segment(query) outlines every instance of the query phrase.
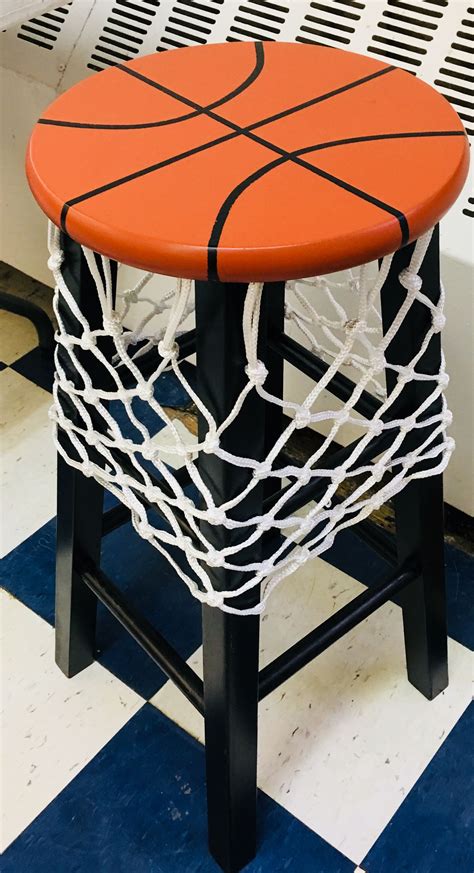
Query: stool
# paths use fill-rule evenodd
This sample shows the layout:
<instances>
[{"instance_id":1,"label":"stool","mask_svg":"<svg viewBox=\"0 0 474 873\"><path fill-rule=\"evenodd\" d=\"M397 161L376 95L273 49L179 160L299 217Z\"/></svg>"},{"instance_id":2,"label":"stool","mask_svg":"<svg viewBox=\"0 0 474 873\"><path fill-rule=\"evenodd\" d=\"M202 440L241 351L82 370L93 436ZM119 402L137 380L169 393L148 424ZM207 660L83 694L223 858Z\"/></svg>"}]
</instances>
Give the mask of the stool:
<instances>
[{"instance_id":1,"label":"stool","mask_svg":"<svg viewBox=\"0 0 474 873\"><path fill-rule=\"evenodd\" d=\"M209 838L210 851L224 871L239 871L256 851L257 704L262 698L398 592L402 600L408 679L430 700L448 683L443 551L442 472L453 448L443 390L447 382L440 342L444 293L440 282L438 221L456 199L466 177L469 151L461 122L446 100L411 74L373 59L331 48L279 43L232 43L153 54L94 75L57 98L35 126L27 153L27 175L35 198L51 221L49 238L58 322L53 417L59 454L56 607L56 659L66 676L74 675L93 661L96 603L101 600L205 717ZM324 552L348 524L394 565L392 572L258 673L259 616L273 587L313 556ZM101 536L131 518L136 531L166 556L203 607L204 682L132 606L99 568ZM186 443L156 395L156 384L166 371L182 384L198 409L198 444ZM171 295L151 299L137 329L127 326L128 318L153 273L181 277ZM145 408L170 429L185 466L174 472L167 463L166 449L139 414ZM301 404L283 397L284 360L312 379L312 389ZM369 519L371 512L391 497L396 505L397 549ZM122 297L117 292L117 262L149 272ZM296 462L290 444L301 431L314 442L304 461ZM120 505L103 515L103 487L119 497ZM124 433L111 410L118 400L127 414ZM336 442L347 425L359 431L355 441ZM191 279L195 285L195 328L183 330L193 308ZM323 409L323 388L343 405ZM347 291L338 277L323 277L350 268ZM158 329L150 324L157 312L164 322ZM301 333L300 343L285 328ZM184 361L195 355L195 369Z\"/></svg>"}]
</instances>

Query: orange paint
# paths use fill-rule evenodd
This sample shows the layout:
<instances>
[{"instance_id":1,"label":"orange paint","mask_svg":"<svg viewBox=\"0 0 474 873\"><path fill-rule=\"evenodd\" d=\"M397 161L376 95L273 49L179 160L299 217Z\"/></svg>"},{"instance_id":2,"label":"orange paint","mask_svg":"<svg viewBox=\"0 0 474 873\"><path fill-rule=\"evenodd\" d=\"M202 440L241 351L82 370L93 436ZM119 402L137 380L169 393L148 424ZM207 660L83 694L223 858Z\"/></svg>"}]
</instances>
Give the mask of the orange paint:
<instances>
[{"instance_id":1,"label":"orange paint","mask_svg":"<svg viewBox=\"0 0 474 873\"><path fill-rule=\"evenodd\" d=\"M468 172L468 146L461 121L449 103L435 90L408 73L371 58L336 49L283 43L234 43L170 51L142 57L90 77L53 101L33 130L27 153L27 175L33 194L48 217L81 244L124 263L161 273L199 279L218 278L224 281L279 280L330 272L379 257L418 237L439 220L457 198Z\"/></svg>"}]
</instances>

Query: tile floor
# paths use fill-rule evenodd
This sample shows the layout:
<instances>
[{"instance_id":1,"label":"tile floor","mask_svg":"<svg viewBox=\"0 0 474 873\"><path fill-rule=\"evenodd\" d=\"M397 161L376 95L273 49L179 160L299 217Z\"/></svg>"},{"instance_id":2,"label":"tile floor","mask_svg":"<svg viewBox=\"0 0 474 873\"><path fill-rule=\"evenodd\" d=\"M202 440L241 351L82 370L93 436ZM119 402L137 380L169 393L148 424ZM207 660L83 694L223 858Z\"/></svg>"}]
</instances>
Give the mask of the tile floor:
<instances>
[{"instance_id":1,"label":"tile floor","mask_svg":"<svg viewBox=\"0 0 474 873\"><path fill-rule=\"evenodd\" d=\"M55 668L53 652L54 514L55 457L48 431L49 371L37 353L30 325L23 319L0 312L0 389L2 396L2 711L3 871L15 873L212 873L218 869L206 852L204 762L201 719L102 607L98 619L98 662L70 681ZM267 698L261 706L259 769L260 849L248 873L473 873L474 779L472 766L474 708L471 702L474 560L452 545L446 552L450 622L450 687L433 702L426 701L406 680L399 606L389 603ZM385 570L384 566L350 533L344 533L325 558L303 568L275 593L262 623L262 665L354 596ZM106 571L198 670L200 659L200 609L161 558L126 525L104 539L102 562Z\"/></svg>"}]
</instances>

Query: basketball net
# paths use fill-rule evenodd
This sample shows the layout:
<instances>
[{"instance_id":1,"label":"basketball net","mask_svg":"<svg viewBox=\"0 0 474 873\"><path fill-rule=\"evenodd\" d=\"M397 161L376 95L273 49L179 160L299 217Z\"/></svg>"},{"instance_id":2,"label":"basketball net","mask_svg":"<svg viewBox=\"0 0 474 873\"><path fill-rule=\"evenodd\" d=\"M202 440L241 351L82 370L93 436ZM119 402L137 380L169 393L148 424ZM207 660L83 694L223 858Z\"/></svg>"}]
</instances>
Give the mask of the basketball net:
<instances>
[{"instance_id":1,"label":"basketball net","mask_svg":"<svg viewBox=\"0 0 474 873\"><path fill-rule=\"evenodd\" d=\"M415 369L434 335L444 327L444 289L436 306L423 292L419 273L432 233L427 233L416 242L409 266L398 277L406 293L391 326L383 334L380 310L380 292L389 272L392 256L349 272L346 284L351 311L341 304L341 284L326 276L287 283L286 321L306 345L328 364L327 370L300 404L274 396L265 389L267 370L257 356L262 283L250 283L246 295L242 325L247 361L245 385L226 420L217 422L198 396L179 359L177 339L193 309L193 281L177 279L175 288L159 298L147 295L150 272L114 302L110 261L83 247L84 256L95 283L102 313L102 327L92 330L64 281L59 229L49 224L49 264L55 279L54 307L58 322L52 414L56 445L61 456L84 475L96 479L130 510L133 528L168 560L195 598L230 613L247 614L262 612L273 589L307 561L329 550L337 533L368 517L413 480L442 473L455 445L445 432L452 419L443 392L448 383L443 356L438 374L427 375ZM227 452L220 445L222 434L237 418L248 393L256 391L267 404L275 404L291 417L263 462ZM217 506L199 471L199 454L212 453L224 463L249 470L252 474L242 493ZM385 353L415 301L429 308L432 322L409 365L387 362ZM205 439L195 442L156 397L165 374L172 374L207 424ZM236 521L233 511L258 483L271 476L288 483L267 513ZM303 462L280 465L279 456L295 431L315 425L325 434L315 451ZM337 373L348 368L357 376L351 397L339 408L326 409L323 392ZM408 417L396 417L396 401L407 384L417 380L430 381L429 396ZM343 435L346 427L356 428L359 436L342 462L332 470L320 461ZM203 534L204 523L242 530L240 543L217 550ZM296 514L284 512L289 500L317 477L324 484L318 495ZM216 591L209 570L218 567L244 574L245 581L235 590ZM82 350L89 351L111 377L107 390L98 386L80 361ZM275 533L273 553L251 563L239 557L253 545ZM367 388L381 400L374 417L366 418L355 411L355 404ZM181 458L193 487L191 495L184 490L169 462L172 456ZM232 605L236 598L254 588L261 590L257 604L243 610ZM146 378L139 369L140 357L155 348L156 364ZM393 436L373 460L366 460L372 442L386 432ZM124 325L139 300L142 304L139 323L132 331ZM67 332L62 314L68 310L79 326L78 336ZM415 450L406 452L406 434L421 429ZM394 389L386 392L384 370L396 373ZM113 342L111 360L100 350L101 337ZM356 484L341 500L338 489L348 479ZM137 411L138 399L147 405L147 425ZM159 329L150 326L157 313L167 317ZM131 377L132 388L122 384L123 373ZM182 518L193 536L183 534ZM165 523L158 521L152 507L156 507ZM71 381L70 368L80 377ZM429 412L438 398L435 415Z\"/></svg>"}]
</instances>

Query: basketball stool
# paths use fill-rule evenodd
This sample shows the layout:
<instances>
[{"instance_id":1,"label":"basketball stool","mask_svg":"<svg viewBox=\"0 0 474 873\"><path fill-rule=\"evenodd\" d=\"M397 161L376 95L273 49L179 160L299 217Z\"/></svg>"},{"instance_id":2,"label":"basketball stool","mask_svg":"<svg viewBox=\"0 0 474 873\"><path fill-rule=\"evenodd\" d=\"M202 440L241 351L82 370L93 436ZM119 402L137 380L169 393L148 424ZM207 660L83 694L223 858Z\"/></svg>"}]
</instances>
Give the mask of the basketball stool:
<instances>
[{"instance_id":1,"label":"basketball stool","mask_svg":"<svg viewBox=\"0 0 474 873\"><path fill-rule=\"evenodd\" d=\"M442 473L454 445L446 433L450 418L442 392L447 382L440 342L444 293L440 282L438 221L458 196L468 171L467 142L460 120L444 98L408 73L370 58L331 48L279 43L234 43L149 55L94 75L56 99L32 131L26 169L34 196L50 220L50 263L56 282L55 304L58 321L53 416L59 453L56 606L56 660L65 675L73 676L94 660L96 604L100 599L205 717L209 838L210 851L224 871L240 871L256 853L257 702L398 592L402 600L408 679L430 700L448 683L444 578ZM393 565L393 571L259 672L259 617L273 588L309 559L330 547L338 531L349 525ZM203 607L204 682L132 606L99 568L101 537L130 518L137 532L164 554ZM197 444L186 443L156 395L157 383L169 371L198 408ZM126 325L153 273L181 277L171 295L145 297L146 313L133 328ZM143 409L169 428L185 466L175 472L166 464L168 448L140 417ZM311 391L301 404L283 396L284 360L311 379ZM397 548L370 520L371 512L392 497L396 507ZM117 262L149 272L133 289L117 293ZM305 461L297 463L287 447L300 431L315 442ZM120 499L119 505L103 515L103 487ZM346 426L358 429L363 436L337 443ZM323 387L337 398L336 409L323 408ZM113 411L119 402L128 424L121 430ZM339 279L325 275L349 269L347 289ZM195 307L195 328L184 329ZM153 521L158 509L166 525Z\"/></svg>"}]
</instances>

